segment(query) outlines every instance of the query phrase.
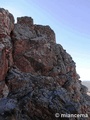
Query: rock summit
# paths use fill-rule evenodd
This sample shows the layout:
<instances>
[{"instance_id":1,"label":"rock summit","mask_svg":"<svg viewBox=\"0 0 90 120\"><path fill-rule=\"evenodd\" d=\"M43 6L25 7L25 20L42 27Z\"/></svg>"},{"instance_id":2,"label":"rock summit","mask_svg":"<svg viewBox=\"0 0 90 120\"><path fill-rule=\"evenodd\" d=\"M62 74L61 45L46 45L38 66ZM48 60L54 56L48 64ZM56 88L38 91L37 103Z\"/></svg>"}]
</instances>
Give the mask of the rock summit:
<instances>
[{"instance_id":1,"label":"rock summit","mask_svg":"<svg viewBox=\"0 0 90 120\"><path fill-rule=\"evenodd\" d=\"M34 24L33 19L30 17L24 16L26 17L21 17L17 18L17 23L14 23L14 19L13 15L6 10L0 7L0 120L90 120L90 96L87 95L87 87L83 86L81 81L79 80L79 76L76 70L76 65L72 58L61 45L56 43L55 34L53 30L48 26L38 25ZM85 116L77 117L61 117L62 114L69 115L73 114L74 115L82 114Z\"/></svg>"}]
</instances>

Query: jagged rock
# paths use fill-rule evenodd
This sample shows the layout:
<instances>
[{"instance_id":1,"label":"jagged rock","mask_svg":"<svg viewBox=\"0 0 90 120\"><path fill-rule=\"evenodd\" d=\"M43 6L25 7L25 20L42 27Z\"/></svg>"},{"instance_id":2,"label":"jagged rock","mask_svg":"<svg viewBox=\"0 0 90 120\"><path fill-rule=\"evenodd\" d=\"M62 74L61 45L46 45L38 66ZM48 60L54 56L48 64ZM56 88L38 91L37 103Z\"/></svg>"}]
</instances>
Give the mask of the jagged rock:
<instances>
[{"instance_id":1,"label":"jagged rock","mask_svg":"<svg viewBox=\"0 0 90 120\"><path fill-rule=\"evenodd\" d=\"M70 98L67 91L59 85L55 79L51 77L43 76L36 76L29 73L23 73L16 69L14 69L12 68L9 72L7 77L6 79L8 87L10 92L8 97L12 98L12 99L16 98L19 102L20 100L20 105L18 109L22 110L28 114L30 118L36 119L36 117L40 119L50 120L54 120L55 118L55 114L58 110L61 114L62 112L67 113L65 112L72 113L77 113L77 109L74 103L70 101ZM21 105L23 104L24 106Z\"/></svg>"},{"instance_id":2,"label":"jagged rock","mask_svg":"<svg viewBox=\"0 0 90 120\"><path fill-rule=\"evenodd\" d=\"M1 99L0 100L0 115L4 115L6 111L7 112L9 112L9 113L13 111L11 110L15 110L14 109L17 105L16 106L17 103L18 102L13 99L3 98Z\"/></svg>"},{"instance_id":3,"label":"jagged rock","mask_svg":"<svg viewBox=\"0 0 90 120\"><path fill-rule=\"evenodd\" d=\"M13 14L11 14L6 10L2 8L1 10L0 8L0 38L6 37L8 35L9 36L10 35L12 30L13 30L14 26L14 19L12 15Z\"/></svg>"},{"instance_id":4,"label":"jagged rock","mask_svg":"<svg viewBox=\"0 0 90 120\"><path fill-rule=\"evenodd\" d=\"M54 33L51 29L51 28L47 26L33 25L30 27L26 22L26 26L25 27L25 23L21 22L20 24L20 22L16 24L14 29L13 31L12 38L14 45L14 63L21 71L26 72L30 72L34 74L37 73L43 74L45 75L49 73L51 76L55 76L59 74L65 74L70 71L74 71L75 67L75 64L70 55L67 53L65 51L62 47L61 45L57 45L55 42L55 37ZM23 16L23 20L21 17L21 21L23 21L25 21L26 17L24 18ZM31 18L27 18L29 19L31 20ZM38 29L38 33L37 35L37 31ZM20 20L20 18L18 19ZM31 25L31 21L30 22ZM74 75L74 72L73 73ZM75 73L76 75L76 72Z\"/></svg>"},{"instance_id":5,"label":"jagged rock","mask_svg":"<svg viewBox=\"0 0 90 120\"><path fill-rule=\"evenodd\" d=\"M4 85L5 82L1 82L4 81L7 74L7 72L10 66L12 66L13 62L12 55L12 48L11 39L10 35L12 30L13 30L14 26L14 19L12 15L13 14L11 14L6 10L2 8L2 10L0 7L0 85L1 87L2 86L1 88L0 86L0 92L1 96L0 94L1 97L3 93L2 94L3 89L3 84L5 87L5 83Z\"/></svg>"},{"instance_id":6,"label":"jagged rock","mask_svg":"<svg viewBox=\"0 0 90 120\"><path fill-rule=\"evenodd\" d=\"M83 86L79 78L80 78L76 71L76 65L71 56L64 50L62 46L56 43L55 36L54 32L49 26L35 25L31 17L22 17L17 19L17 23L14 25L14 19L12 15L8 11L4 9L0 9L0 27L1 25L0 32L0 120L60 120L90 120L90 96L87 95L87 87ZM86 118L61 118L61 114L86 114L89 116ZM54 116L58 114L60 116Z\"/></svg>"},{"instance_id":7,"label":"jagged rock","mask_svg":"<svg viewBox=\"0 0 90 120\"><path fill-rule=\"evenodd\" d=\"M82 94L86 94L88 92L88 88L86 86L82 85L81 86L81 90Z\"/></svg>"},{"instance_id":8,"label":"jagged rock","mask_svg":"<svg viewBox=\"0 0 90 120\"><path fill-rule=\"evenodd\" d=\"M19 18L17 23L14 28L12 36L13 44L14 42L14 63L21 71L26 72L30 72L34 73L38 71L39 72L45 72L49 71L53 68L53 64L56 64L56 57L54 52L53 51L52 44L51 46L50 42L55 43L55 36L53 31L49 26L33 25L32 18L26 17L23 17Z\"/></svg>"},{"instance_id":9,"label":"jagged rock","mask_svg":"<svg viewBox=\"0 0 90 120\"><path fill-rule=\"evenodd\" d=\"M24 17L20 17L20 19L18 16L17 21L17 23L23 25L25 24L26 27L26 25L30 27L33 26L33 19L30 17L26 17L28 16Z\"/></svg>"},{"instance_id":10,"label":"jagged rock","mask_svg":"<svg viewBox=\"0 0 90 120\"><path fill-rule=\"evenodd\" d=\"M11 120L9 119L14 120L16 120L12 118L14 118L13 115L15 112L16 107L17 105L17 101L13 99L3 98L1 99L0 100L0 120Z\"/></svg>"}]
</instances>

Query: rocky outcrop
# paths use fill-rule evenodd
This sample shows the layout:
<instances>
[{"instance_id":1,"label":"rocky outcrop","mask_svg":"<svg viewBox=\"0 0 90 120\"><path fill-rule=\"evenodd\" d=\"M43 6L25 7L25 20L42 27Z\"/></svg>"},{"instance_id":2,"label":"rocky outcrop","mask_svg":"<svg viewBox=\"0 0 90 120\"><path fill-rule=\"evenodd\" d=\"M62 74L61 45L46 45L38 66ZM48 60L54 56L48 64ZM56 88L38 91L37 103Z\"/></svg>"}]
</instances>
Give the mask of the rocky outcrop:
<instances>
[{"instance_id":1,"label":"rocky outcrop","mask_svg":"<svg viewBox=\"0 0 90 120\"><path fill-rule=\"evenodd\" d=\"M0 10L0 94L1 92L0 97L2 97L3 87L4 89L5 83L5 78L7 74L7 72L10 66L12 66L13 62L12 55L12 46L11 39L10 35L12 30L13 30L14 26L14 19L12 15L13 14L10 14L7 10L1 9Z\"/></svg>"},{"instance_id":2,"label":"rocky outcrop","mask_svg":"<svg viewBox=\"0 0 90 120\"><path fill-rule=\"evenodd\" d=\"M65 120L90 120L90 96L87 95L87 87L83 86L76 71L76 65L71 56L64 50L62 46L56 43L55 34L53 30L49 26L35 25L31 17L25 17L17 18L17 22L18 23L14 24L14 19L12 15L7 11L3 9L0 9L0 25L2 26L0 29L0 74L0 120L60 120L58 119ZM79 118L61 118L61 114L83 114L88 116ZM58 116L54 115L58 114Z\"/></svg>"}]
</instances>

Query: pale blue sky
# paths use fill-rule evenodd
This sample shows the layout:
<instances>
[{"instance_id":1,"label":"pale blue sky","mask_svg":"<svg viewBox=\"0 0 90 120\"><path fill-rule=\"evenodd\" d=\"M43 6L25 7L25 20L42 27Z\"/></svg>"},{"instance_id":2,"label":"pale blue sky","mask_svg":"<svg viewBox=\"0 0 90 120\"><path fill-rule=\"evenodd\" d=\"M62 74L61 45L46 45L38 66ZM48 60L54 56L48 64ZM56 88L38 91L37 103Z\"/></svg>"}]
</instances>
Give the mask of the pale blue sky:
<instances>
[{"instance_id":1,"label":"pale blue sky","mask_svg":"<svg viewBox=\"0 0 90 120\"><path fill-rule=\"evenodd\" d=\"M15 21L17 17L24 16L29 16L33 18L34 19L34 23L39 24L46 25L50 25L53 30L55 31L56 35L56 41L62 45L73 58L76 63L77 68L77 72L80 74L81 78L81 80L90 80L90 0L44 0L14 0L1 0L0 3L0 7L7 9L14 15L15 19Z\"/></svg>"}]
</instances>

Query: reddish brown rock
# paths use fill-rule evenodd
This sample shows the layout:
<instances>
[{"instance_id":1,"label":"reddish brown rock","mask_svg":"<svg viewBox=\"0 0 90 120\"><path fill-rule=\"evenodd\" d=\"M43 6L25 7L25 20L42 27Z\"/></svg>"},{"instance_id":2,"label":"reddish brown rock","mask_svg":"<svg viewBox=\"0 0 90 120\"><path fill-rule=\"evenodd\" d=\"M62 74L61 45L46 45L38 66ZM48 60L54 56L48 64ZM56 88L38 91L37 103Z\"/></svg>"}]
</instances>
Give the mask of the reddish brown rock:
<instances>
[{"instance_id":1,"label":"reddish brown rock","mask_svg":"<svg viewBox=\"0 0 90 120\"><path fill-rule=\"evenodd\" d=\"M0 81L0 98L4 97L3 96L3 89L5 85L5 81Z\"/></svg>"},{"instance_id":2,"label":"reddish brown rock","mask_svg":"<svg viewBox=\"0 0 90 120\"><path fill-rule=\"evenodd\" d=\"M0 81L3 80L5 79L3 78L5 78L8 67L8 65L7 67L8 63L6 59L5 51L5 47L4 44L0 44Z\"/></svg>"},{"instance_id":3,"label":"reddish brown rock","mask_svg":"<svg viewBox=\"0 0 90 120\"><path fill-rule=\"evenodd\" d=\"M25 27L26 25L30 27L33 26L33 19L30 17L26 17L28 16L24 17L18 17L17 19L17 23L23 25L25 24Z\"/></svg>"},{"instance_id":4,"label":"reddish brown rock","mask_svg":"<svg viewBox=\"0 0 90 120\"><path fill-rule=\"evenodd\" d=\"M8 69L9 71L10 65L11 67L13 63L12 52L12 46L11 39L10 35L12 30L13 30L14 26L14 19L12 15L13 14L10 14L7 10L3 9L0 9L0 81L2 88L1 86L0 90L1 88L0 93L1 94L2 94L3 88L4 82L1 82L2 81L4 81L7 74Z\"/></svg>"},{"instance_id":5,"label":"reddish brown rock","mask_svg":"<svg viewBox=\"0 0 90 120\"><path fill-rule=\"evenodd\" d=\"M9 36L14 27L14 19L12 15L13 14L10 14L7 10L3 9L0 9L0 38L5 37L8 35Z\"/></svg>"},{"instance_id":6,"label":"reddish brown rock","mask_svg":"<svg viewBox=\"0 0 90 120\"><path fill-rule=\"evenodd\" d=\"M51 26L45 26L39 25L35 25L34 27L34 31L35 30L38 37L43 36L44 36L49 43L52 42L52 43L56 43L55 37L55 33L54 32L50 27Z\"/></svg>"},{"instance_id":7,"label":"reddish brown rock","mask_svg":"<svg viewBox=\"0 0 90 120\"><path fill-rule=\"evenodd\" d=\"M63 50L62 46L56 44L55 41L55 35L52 29L48 26L34 25L33 22L32 18L26 17L20 17L22 18L18 18L18 21L13 31L12 38L14 45L14 63L21 71L26 72L30 72L34 74L41 74L45 75L56 76L60 74L65 74L70 71L75 71L75 64L72 59L70 55L64 50ZM74 72L73 73L74 75ZM76 75L76 72L75 73Z\"/></svg>"},{"instance_id":8,"label":"reddish brown rock","mask_svg":"<svg viewBox=\"0 0 90 120\"><path fill-rule=\"evenodd\" d=\"M35 72L41 73L42 72L43 74L51 70L52 69L54 64L56 64L56 56L54 59L53 56L55 56L55 52L54 54L52 47L51 49L52 44L49 43L55 43L55 36L53 31L49 26L45 26L35 25L34 26L32 18L26 17L20 17L22 18L18 18L18 21L13 31L12 38L14 45L14 63L21 71L26 72L36 73Z\"/></svg>"}]
</instances>

